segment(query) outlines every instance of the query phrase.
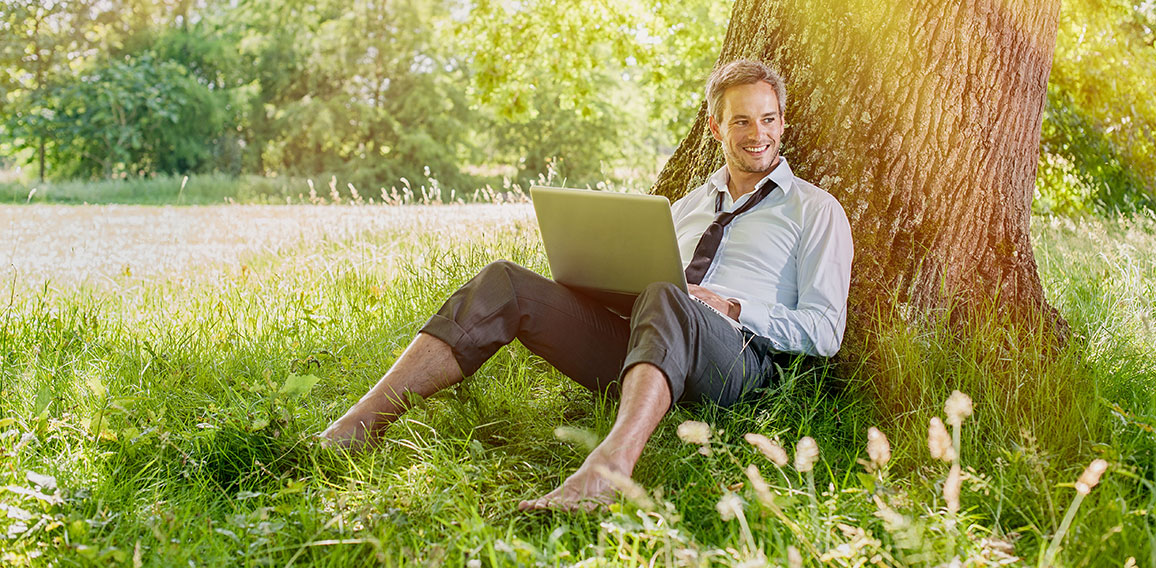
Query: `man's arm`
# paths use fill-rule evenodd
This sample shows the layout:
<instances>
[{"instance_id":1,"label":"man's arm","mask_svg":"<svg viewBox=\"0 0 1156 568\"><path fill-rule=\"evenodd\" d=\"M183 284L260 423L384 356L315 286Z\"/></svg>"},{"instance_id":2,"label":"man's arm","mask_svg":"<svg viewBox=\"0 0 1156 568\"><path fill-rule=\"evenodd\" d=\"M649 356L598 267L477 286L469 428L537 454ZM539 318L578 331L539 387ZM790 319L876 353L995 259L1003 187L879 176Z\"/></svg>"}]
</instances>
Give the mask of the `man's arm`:
<instances>
[{"instance_id":1,"label":"man's arm","mask_svg":"<svg viewBox=\"0 0 1156 568\"><path fill-rule=\"evenodd\" d=\"M821 209L805 225L800 240L797 258L798 300L795 310L779 303L770 303L753 298L737 298L740 308L738 321L754 331L771 339L777 350L819 356L832 356L839 350L846 323L846 307L853 251L850 227L845 214L838 202L832 198L821 205Z\"/></svg>"}]
</instances>

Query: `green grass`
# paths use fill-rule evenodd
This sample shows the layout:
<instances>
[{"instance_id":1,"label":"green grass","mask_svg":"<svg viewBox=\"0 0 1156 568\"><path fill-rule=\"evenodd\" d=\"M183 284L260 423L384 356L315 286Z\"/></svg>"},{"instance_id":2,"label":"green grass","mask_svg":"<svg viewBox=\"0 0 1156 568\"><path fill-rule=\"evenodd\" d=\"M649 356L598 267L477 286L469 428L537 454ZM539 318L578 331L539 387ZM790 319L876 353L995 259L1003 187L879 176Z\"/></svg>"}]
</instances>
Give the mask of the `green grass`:
<instances>
[{"instance_id":1,"label":"green grass","mask_svg":"<svg viewBox=\"0 0 1156 568\"><path fill-rule=\"evenodd\" d=\"M0 302L0 450L0 563L7 565L402 565L571 565L590 558L595 565L738 565L762 552L772 564L787 564L788 546L800 550L805 563L941 565L956 557L980 566L1014 554L1025 565L1037 565L1074 494L1073 483L1090 460L1102 456L1112 466L1081 507L1057 560L1060 566L1119 566L1132 556L1140 566L1155 564L1156 384L1152 320L1156 305L1156 219L1141 217L1112 220L1036 219L1037 258L1049 297L1073 326L1073 341L1060 353L1049 353L1040 338L1008 347L1005 326L996 318L961 332L938 325L875 330L870 359L841 366L793 369L778 386L727 410L710 405L678 409L665 419L644 454L634 477L651 495L598 514L522 514L517 501L549 491L581 463L587 448L555 437L556 426L567 425L603 436L612 424L616 404L583 391L517 344L504 350L463 385L426 400L388 430L389 448L350 459L316 449L308 441L372 385L443 299L489 261L504 257L544 272L544 257L530 228L503 229L454 240L368 232L346 241L324 240L275 254L257 254L242 267L143 279L124 275L112 286L51 288L7 280ZM941 493L948 466L927 456L927 422L954 388L972 395L976 413L963 422L963 505L957 516L946 511ZM821 450L814 505L803 478L789 466L780 471L742 440L747 431L779 438L790 451L801 436L816 438ZM864 474L866 430L875 424L890 436L894 456L884 476ZM714 433L709 457L677 439L674 428L688 418L710 423ZM751 542L737 520L723 521L715 506L728 490L742 496ZM771 486L778 511L760 504L742 468L756 464ZM400 255L392 267L328 261L363 254L367 247Z\"/></svg>"},{"instance_id":2,"label":"green grass","mask_svg":"<svg viewBox=\"0 0 1156 568\"><path fill-rule=\"evenodd\" d=\"M358 188L333 176L321 176L317 178L271 177L248 175L238 177L220 174L196 174L188 176L171 176L139 177L90 181L0 182L0 204L54 203L67 204L206 205L228 203L254 204L421 203L524 201L525 195L521 187L508 181L499 189L490 187L464 192L442 186L435 178L407 181L388 187ZM544 176L540 182L548 181Z\"/></svg>"}]
</instances>

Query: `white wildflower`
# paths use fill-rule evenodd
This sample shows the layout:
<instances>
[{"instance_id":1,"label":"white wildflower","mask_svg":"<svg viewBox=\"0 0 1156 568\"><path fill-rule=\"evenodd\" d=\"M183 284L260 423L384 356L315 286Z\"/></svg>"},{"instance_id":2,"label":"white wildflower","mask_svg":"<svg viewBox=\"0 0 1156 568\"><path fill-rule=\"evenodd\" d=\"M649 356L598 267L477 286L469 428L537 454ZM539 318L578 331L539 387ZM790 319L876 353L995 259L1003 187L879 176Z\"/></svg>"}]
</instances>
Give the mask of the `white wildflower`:
<instances>
[{"instance_id":1,"label":"white wildflower","mask_svg":"<svg viewBox=\"0 0 1156 568\"><path fill-rule=\"evenodd\" d=\"M939 417L932 417L930 420L928 436L928 446L931 456L935 459L940 459L947 462L951 462L955 460L955 454L952 440L946 429L945 425Z\"/></svg>"},{"instance_id":2,"label":"white wildflower","mask_svg":"<svg viewBox=\"0 0 1156 568\"><path fill-rule=\"evenodd\" d=\"M768 484L762 476L757 466L751 463L745 471L746 477L750 480L752 488L761 503L768 506L773 504L774 500Z\"/></svg>"},{"instance_id":3,"label":"white wildflower","mask_svg":"<svg viewBox=\"0 0 1156 568\"><path fill-rule=\"evenodd\" d=\"M588 451L592 451L598 444L600 440L596 434L588 430L566 426L559 426L554 431L555 437L561 441L582 446Z\"/></svg>"},{"instance_id":4,"label":"white wildflower","mask_svg":"<svg viewBox=\"0 0 1156 568\"><path fill-rule=\"evenodd\" d=\"M674 558L677 566L695 566L699 565L699 555L696 549L689 548L682 548L674 550Z\"/></svg>"},{"instance_id":5,"label":"white wildflower","mask_svg":"<svg viewBox=\"0 0 1156 568\"><path fill-rule=\"evenodd\" d=\"M766 559L761 552L753 557L745 559L733 566L736 568L765 568L768 564Z\"/></svg>"},{"instance_id":6,"label":"white wildflower","mask_svg":"<svg viewBox=\"0 0 1156 568\"><path fill-rule=\"evenodd\" d=\"M868 437L867 452L874 469L881 469L887 464L891 457L891 451L889 442L886 436L877 428L871 427L868 431L867 439Z\"/></svg>"},{"instance_id":7,"label":"white wildflower","mask_svg":"<svg viewBox=\"0 0 1156 568\"><path fill-rule=\"evenodd\" d=\"M803 559L801 554L797 548L790 544L787 548L787 556L788 560L787 564L789 568L802 568L803 564Z\"/></svg>"},{"instance_id":8,"label":"white wildflower","mask_svg":"<svg viewBox=\"0 0 1156 568\"><path fill-rule=\"evenodd\" d=\"M799 440L796 447L795 468L800 472L804 472L811 471L819 456L819 449L814 439L808 436Z\"/></svg>"},{"instance_id":9,"label":"white wildflower","mask_svg":"<svg viewBox=\"0 0 1156 568\"><path fill-rule=\"evenodd\" d=\"M646 510L652 510L656 507L644 488L635 482L629 476L609 469L603 466L596 466L595 471L610 483L618 493L633 503L640 508Z\"/></svg>"},{"instance_id":10,"label":"white wildflower","mask_svg":"<svg viewBox=\"0 0 1156 568\"><path fill-rule=\"evenodd\" d=\"M1077 491L1086 496L1099 482L1102 475L1108 467L1108 463L1102 459L1096 459L1088 466L1079 478L1075 486Z\"/></svg>"},{"instance_id":11,"label":"white wildflower","mask_svg":"<svg viewBox=\"0 0 1156 568\"><path fill-rule=\"evenodd\" d=\"M680 424L677 428L677 434L680 439L686 443L691 444L705 445L709 443L711 434L711 430L709 425L703 422L689 420Z\"/></svg>"},{"instance_id":12,"label":"white wildflower","mask_svg":"<svg viewBox=\"0 0 1156 568\"><path fill-rule=\"evenodd\" d=\"M973 411L973 404L971 398L967 395L955 389L945 403L945 414L948 423L958 427L964 419L972 415Z\"/></svg>"},{"instance_id":13,"label":"white wildflower","mask_svg":"<svg viewBox=\"0 0 1156 568\"><path fill-rule=\"evenodd\" d=\"M958 463L953 464L948 476L944 483L943 490L943 495L946 502L947 508L952 514L957 513L960 507L961 475L961 469Z\"/></svg>"},{"instance_id":14,"label":"white wildflower","mask_svg":"<svg viewBox=\"0 0 1156 568\"><path fill-rule=\"evenodd\" d=\"M744 439L758 450L767 459L779 467L785 467L789 462L789 458L785 449L775 442L763 435L755 433L748 433L744 435Z\"/></svg>"},{"instance_id":15,"label":"white wildflower","mask_svg":"<svg viewBox=\"0 0 1156 568\"><path fill-rule=\"evenodd\" d=\"M726 492L716 505L716 509L724 521L730 521L742 513L743 503L740 497L736 494L731 492Z\"/></svg>"}]
</instances>

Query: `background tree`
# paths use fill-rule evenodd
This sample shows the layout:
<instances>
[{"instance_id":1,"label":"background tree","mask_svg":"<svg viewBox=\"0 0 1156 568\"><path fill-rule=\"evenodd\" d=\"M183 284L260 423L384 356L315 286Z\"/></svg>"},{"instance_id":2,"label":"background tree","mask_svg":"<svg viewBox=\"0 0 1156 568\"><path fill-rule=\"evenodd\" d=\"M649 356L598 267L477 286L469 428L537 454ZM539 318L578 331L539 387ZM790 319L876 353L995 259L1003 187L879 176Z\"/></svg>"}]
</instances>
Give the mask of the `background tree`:
<instances>
[{"instance_id":1,"label":"background tree","mask_svg":"<svg viewBox=\"0 0 1156 568\"><path fill-rule=\"evenodd\" d=\"M213 158L212 148L224 125L222 113L226 106L217 100L222 94L201 84L181 65L173 61L158 61L150 52L120 61L113 61L53 88L51 104L55 111L51 124L56 147L53 163L61 173L78 177L107 177L117 174L138 174L142 172L177 173L199 171Z\"/></svg>"},{"instance_id":2,"label":"background tree","mask_svg":"<svg viewBox=\"0 0 1156 568\"><path fill-rule=\"evenodd\" d=\"M21 175L43 173L55 178L181 172L338 177L369 189L432 176L463 192L508 177L522 183L550 170L567 184L648 187L699 111L702 86L725 36L732 0L601 0L359 1L309 0L80 0L75 2L0 0L0 165L37 164ZM1156 7L1148 0L1063 0L1057 49L1045 108L1035 211L1062 214L1151 208L1156 191L1156 100L1149 96L1156 73ZM157 79L172 71L177 84L148 86L167 97L163 103L139 107L138 123L161 126L171 116L194 117L205 124L169 123L168 142L129 147L94 143L120 140L123 129L111 122L77 123L78 118L119 112L87 80L130 76L113 71L124 64ZM848 26L868 35L879 52L859 59L886 58L920 47L901 31L886 22ZM894 8L851 1L821 14L866 10L866 22L879 22L870 14ZM835 57L807 54L808 60L837 62ZM114 131L95 132L100 123Z\"/></svg>"},{"instance_id":3,"label":"background tree","mask_svg":"<svg viewBox=\"0 0 1156 568\"><path fill-rule=\"evenodd\" d=\"M53 122L54 112L48 103L51 99L48 91L71 70L71 60L90 49L94 41L76 30L85 30L110 15L108 4L98 7L87 1L66 2L57 0L4 0L0 5L0 121L5 123L4 129L14 140L16 149L34 148L40 180L45 178L48 148L55 144Z\"/></svg>"},{"instance_id":4,"label":"background tree","mask_svg":"<svg viewBox=\"0 0 1156 568\"><path fill-rule=\"evenodd\" d=\"M647 186L698 108L703 79L707 76L726 26L727 0L690 0L683 2L604 0L581 2L574 0L486 0L472 5L456 27L469 83L470 101L491 120L493 143L484 146L499 148L485 156L489 160L517 164L522 180L552 168L571 185L595 185L602 181L643 180Z\"/></svg>"},{"instance_id":5,"label":"background tree","mask_svg":"<svg viewBox=\"0 0 1156 568\"><path fill-rule=\"evenodd\" d=\"M1156 201L1156 103L1151 94L1156 91L1156 3L1119 0L1071 0L1063 3L1055 62L1050 77L1041 146L1041 163L1036 211L1071 214L1097 210L1109 212L1151 208Z\"/></svg>"},{"instance_id":6,"label":"background tree","mask_svg":"<svg viewBox=\"0 0 1156 568\"><path fill-rule=\"evenodd\" d=\"M268 2L245 21L245 28L261 32L245 47L259 70L259 90L250 110L251 135L258 169L308 175L331 171L359 183L388 185L403 177L415 181L431 175L454 185L466 185L458 170L469 141L463 83L445 44L447 2L384 2L368 0L355 2Z\"/></svg>"},{"instance_id":7,"label":"background tree","mask_svg":"<svg viewBox=\"0 0 1156 568\"><path fill-rule=\"evenodd\" d=\"M739 0L735 5L719 62L752 56L778 66L790 86L784 151L799 175L827 189L842 202L852 225L857 254L853 270L849 340L860 341L879 310L893 309L899 314L922 314L949 306L960 315L993 300L1000 311L1029 321L1043 318L1063 326L1063 322L1044 299L1031 246L1029 226L1043 108L1057 32L1059 0L981 0L961 3L860 0ZM721 153L706 129L705 105L691 130L665 168L653 190L674 198L695 186L722 163Z\"/></svg>"}]
</instances>

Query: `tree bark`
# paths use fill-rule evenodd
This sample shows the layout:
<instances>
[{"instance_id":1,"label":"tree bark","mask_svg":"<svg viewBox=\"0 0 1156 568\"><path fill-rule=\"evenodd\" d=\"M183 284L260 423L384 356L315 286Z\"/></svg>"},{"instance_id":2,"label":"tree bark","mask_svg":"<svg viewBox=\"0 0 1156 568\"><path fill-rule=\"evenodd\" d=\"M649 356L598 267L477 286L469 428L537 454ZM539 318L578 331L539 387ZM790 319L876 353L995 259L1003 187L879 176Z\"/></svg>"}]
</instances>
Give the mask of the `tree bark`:
<instances>
[{"instance_id":1,"label":"tree bark","mask_svg":"<svg viewBox=\"0 0 1156 568\"><path fill-rule=\"evenodd\" d=\"M826 189L842 203L852 226L855 245L848 338L862 337L863 326L883 308L908 318L946 307L965 315L968 306L992 306L1018 320L1050 323L1063 337L1067 326L1045 300L1031 246L1029 227L1043 110L1058 26L1060 0L737 0L718 64L742 57L763 60L779 70L787 82L785 154L797 175ZM664 169L652 191L675 199L699 184L724 161L708 131L704 104L693 127Z\"/></svg>"}]
</instances>

